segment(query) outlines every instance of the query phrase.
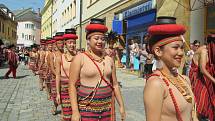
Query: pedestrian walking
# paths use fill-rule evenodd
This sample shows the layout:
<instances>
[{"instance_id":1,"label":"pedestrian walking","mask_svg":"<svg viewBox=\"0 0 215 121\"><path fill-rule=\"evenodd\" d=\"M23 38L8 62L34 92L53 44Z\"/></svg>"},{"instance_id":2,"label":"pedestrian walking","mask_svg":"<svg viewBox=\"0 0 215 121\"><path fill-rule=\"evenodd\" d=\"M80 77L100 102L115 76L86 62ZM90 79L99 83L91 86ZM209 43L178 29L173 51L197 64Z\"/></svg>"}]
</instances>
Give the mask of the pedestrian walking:
<instances>
[{"instance_id":1,"label":"pedestrian walking","mask_svg":"<svg viewBox=\"0 0 215 121\"><path fill-rule=\"evenodd\" d=\"M8 72L6 73L4 77L7 78L9 78L10 73L12 72L14 80L16 77L16 70L18 66L18 57L15 52L15 44L14 46L13 44L9 46L8 49L7 56L9 68Z\"/></svg>"},{"instance_id":2,"label":"pedestrian walking","mask_svg":"<svg viewBox=\"0 0 215 121\"><path fill-rule=\"evenodd\" d=\"M189 76L191 80L192 87L196 100L197 106L197 110L199 121L204 121L208 120L213 121L215 120L215 79L214 77L215 75L214 71L215 67L214 58L213 58L215 54L214 55L215 45L215 37L211 36L208 36L207 41L208 44L200 47L196 50L193 56L192 62L189 74Z\"/></svg>"},{"instance_id":3,"label":"pedestrian walking","mask_svg":"<svg viewBox=\"0 0 215 121\"><path fill-rule=\"evenodd\" d=\"M104 21L100 19L91 19L91 23L86 26L86 37L88 44L89 49L87 51L76 56L72 62L71 61L69 76L70 76L69 81L69 92L71 100L72 108L73 112L72 117L72 121L80 121L78 120L87 121L115 121L115 110L114 106L115 106L114 102L115 98L117 99L121 116L121 120L124 121L125 119L125 109L124 104L116 76L116 70L115 65L113 59L105 54L105 47L106 39L105 34L109 29L104 25Z\"/></svg>"},{"instance_id":4,"label":"pedestrian walking","mask_svg":"<svg viewBox=\"0 0 215 121\"><path fill-rule=\"evenodd\" d=\"M72 114L72 110L71 105L68 88L69 87L68 82L69 84L69 70L70 64L73 60L73 58L76 54L76 40L78 37L76 34L76 30L73 28L69 29L66 29L65 31L65 35L64 33L63 38L65 45L65 50L63 54L62 54L60 59L56 61L56 77L57 87L59 90L57 98L58 101L59 99L61 103L62 111L62 117L64 121L71 121ZM60 96L60 99L59 98Z\"/></svg>"},{"instance_id":5,"label":"pedestrian walking","mask_svg":"<svg viewBox=\"0 0 215 121\"><path fill-rule=\"evenodd\" d=\"M176 24L176 18L172 17L158 17L156 24L149 27L148 32L150 36L149 41L149 47L150 51L155 57L156 61L158 61L156 66L157 70L155 70L152 74L148 76L146 84L144 90L144 100L146 115L146 121L198 121L195 114L195 105L194 96L191 89L189 79L185 76L180 75L182 74L177 73L177 68L180 67L184 53L184 49L183 36L182 36L186 31L184 26Z\"/></svg>"}]
</instances>

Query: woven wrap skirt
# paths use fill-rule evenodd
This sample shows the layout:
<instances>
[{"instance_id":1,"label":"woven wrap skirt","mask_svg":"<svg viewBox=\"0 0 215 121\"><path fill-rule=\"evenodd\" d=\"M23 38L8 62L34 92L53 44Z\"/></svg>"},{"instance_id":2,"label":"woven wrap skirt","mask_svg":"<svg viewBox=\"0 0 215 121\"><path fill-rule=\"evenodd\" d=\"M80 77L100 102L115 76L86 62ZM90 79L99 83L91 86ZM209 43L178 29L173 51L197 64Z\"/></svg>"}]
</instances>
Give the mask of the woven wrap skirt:
<instances>
[{"instance_id":1,"label":"woven wrap skirt","mask_svg":"<svg viewBox=\"0 0 215 121\"><path fill-rule=\"evenodd\" d=\"M77 92L78 94L78 99L79 111L81 115L81 121L111 121L111 117L112 97L112 90L109 86L99 87L95 92L93 97L93 94L89 96L89 95L92 91L95 88L93 87L89 87L81 85L78 88ZM89 98L86 98L87 97Z\"/></svg>"},{"instance_id":2,"label":"woven wrap skirt","mask_svg":"<svg viewBox=\"0 0 215 121\"><path fill-rule=\"evenodd\" d=\"M65 121L71 121L72 113L71 103L70 100L68 88L68 81L70 80L61 80L61 93L60 91L61 102L63 118Z\"/></svg>"},{"instance_id":3,"label":"woven wrap skirt","mask_svg":"<svg viewBox=\"0 0 215 121\"><path fill-rule=\"evenodd\" d=\"M47 77L47 75L46 70L48 66L46 66L48 65L44 63L41 68L39 72L39 76L41 80L42 78L44 81Z\"/></svg>"},{"instance_id":4,"label":"woven wrap skirt","mask_svg":"<svg viewBox=\"0 0 215 121\"><path fill-rule=\"evenodd\" d=\"M51 95L52 99L56 104L56 98L57 94L56 87L56 80L54 75L52 75L51 86Z\"/></svg>"},{"instance_id":5,"label":"woven wrap skirt","mask_svg":"<svg viewBox=\"0 0 215 121\"><path fill-rule=\"evenodd\" d=\"M37 70L36 64L36 60L31 60L29 63L29 69L33 71L34 72L38 71Z\"/></svg>"}]
</instances>

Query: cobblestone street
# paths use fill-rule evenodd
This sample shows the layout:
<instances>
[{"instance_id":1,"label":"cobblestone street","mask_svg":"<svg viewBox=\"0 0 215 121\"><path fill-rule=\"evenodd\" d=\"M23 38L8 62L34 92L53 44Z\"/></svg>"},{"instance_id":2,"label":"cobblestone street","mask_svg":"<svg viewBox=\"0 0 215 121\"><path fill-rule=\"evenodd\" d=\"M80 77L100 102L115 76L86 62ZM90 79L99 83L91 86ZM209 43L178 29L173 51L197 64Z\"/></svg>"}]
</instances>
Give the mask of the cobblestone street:
<instances>
[{"instance_id":1,"label":"cobblestone street","mask_svg":"<svg viewBox=\"0 0 215 121\"><path fill-rule=\"evenodd\" d=\"M8 68L1 68L0 71L0 121L60 121L60 114L53 116L50 111L51 111L52 101L48 101L45 91L41 92L38 87L38 76L34 76L31 72L26 66L20 65L17 71L17 79L10 78L8 79L3 79L4 75ZM118 80L122 85L122 93L124 97L124 101L126 106L127 117L127 121L145 121L145 116L143 104L143 94L144 80L133 75L129 74L124 70L118 70L117 73ZM117 112L117 121L119 121L119 115Z\"/></svg>"}]
</instances>

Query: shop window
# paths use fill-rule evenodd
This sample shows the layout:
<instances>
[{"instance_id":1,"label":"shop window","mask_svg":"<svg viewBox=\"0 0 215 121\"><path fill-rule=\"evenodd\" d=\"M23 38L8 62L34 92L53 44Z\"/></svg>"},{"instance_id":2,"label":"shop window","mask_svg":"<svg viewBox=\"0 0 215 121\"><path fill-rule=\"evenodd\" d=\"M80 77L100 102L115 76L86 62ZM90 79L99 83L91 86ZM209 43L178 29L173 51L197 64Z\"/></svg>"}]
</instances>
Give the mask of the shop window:
<instances>
[{"instance_id":1,"label":"shop window","mask_svg":"<svg viewBox=\"0 0 215 121\"><path fill-rule=\"evenodd\" d=\"M75 19L76 15L76 0L74 0L74 7L73 11L74 11L73 15L75 16L73 16Z\"/></svg>"},{"instance_id":2,"label":"shop window","mask_svg":"<svg viewBox=\"0 0 215 121\"><path fill-rule=\"evenodd\" d=\"M10 30L8 26L8 37L10 34Z\"/></svg>"},{"instance_id":3,"label":"shop window","mask_svg":"<svg viewBox=\"0 0 215 121\"><path fill-rule=\"evenodd\" d=\"M2 31L4 34L4 22L2 25Z\"/></svg>"},{"instance_id":4,"label":"shop window","mask_svg":"<svg viewBox=\"0 0 215 121\"><path fill-rule=\"evenodd\" d=\"M25 35L25 40L28 40L28 35Z\"/></svg>"},{"instance_id":5,"label":"shop window","mask_svg":"<svg viewBox=\"0 0 215 121\"><path fill-rule=\"evenodd\" d=\"M0 31L1 33L2 26L2 22L0 20Z\"/></svg>"}]
</instances>

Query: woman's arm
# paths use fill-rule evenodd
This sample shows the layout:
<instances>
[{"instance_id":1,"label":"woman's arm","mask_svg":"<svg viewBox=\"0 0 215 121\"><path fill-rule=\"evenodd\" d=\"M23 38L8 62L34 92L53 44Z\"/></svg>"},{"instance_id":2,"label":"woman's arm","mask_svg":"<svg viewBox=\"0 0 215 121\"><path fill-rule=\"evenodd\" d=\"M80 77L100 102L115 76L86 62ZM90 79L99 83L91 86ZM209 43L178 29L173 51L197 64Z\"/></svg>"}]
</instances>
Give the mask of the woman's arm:
<instances>
[{"instance_id":1,"label":"woman's arm","mask_svg":"<svg viewBox=\"0 0 215 121\"><path fill-rule=\"evenodd\" d=\"M126 115L125 112L125 108L124 103L121 92L119 86L119 84L117 80L116 74L116 70L115 65L112 59L111 58L112 64L112 80L114 92L116 99L119 105L121 115L121 119L124 120L125 120Z\"/></svg>"},{"instance_id":2,"label":"woman's arm","mask_svg":"<svg viewBox=\"0 0 215 121\"><path fill-rule=\"evenodd\" d=\"M205 49L203 49L200 54L200 60L199 65L200 63L200 69L203 74L215 84L215 78L213 78L213 76L207 71L206 66L206 65L208 61L208 57L207 50Z\"/></svg>"},{"instance_id":3,"label":"woman's arm","mask_svg":"<svg viewBox=\"0 0 215 121\"><path fill-rule=\"evenodd\" d=\"M161 114L163 102L164 97L165 93L165 90L161 82L162 82L162 80L156 77L150 77L152 78L148 80L145 86L144 91L144 101L146 117L146 121L160 121L161 119Z\"/></svg>"},{"instance_id":4,"label":"woman's arm","mask_svg":"<svg viewBox=\"0 0 215 121\"><path fill-rule=\"evenodd\" d=\"M82 54L78 54L80 55L75 56L70 65L69 78L69 94L73 113L72 118L73 121L79 121L80 119L80 115L78 107L78 103L77 94L76 83L80 78L79 79L80 75L81 66L82 58Z\"/></svg>"},{"instance_id":5,"label":"woman's arm","mask_svg":"<svg viewBox=\"0 0 215 121\"><path fill-rule=\"evenodd\" d=\"M56 84L57 98L57 103L60 104L60 84L61 70L61 54L58 54L56 58L55 64L56 66Z\"/></svg>"}]
</instances>

